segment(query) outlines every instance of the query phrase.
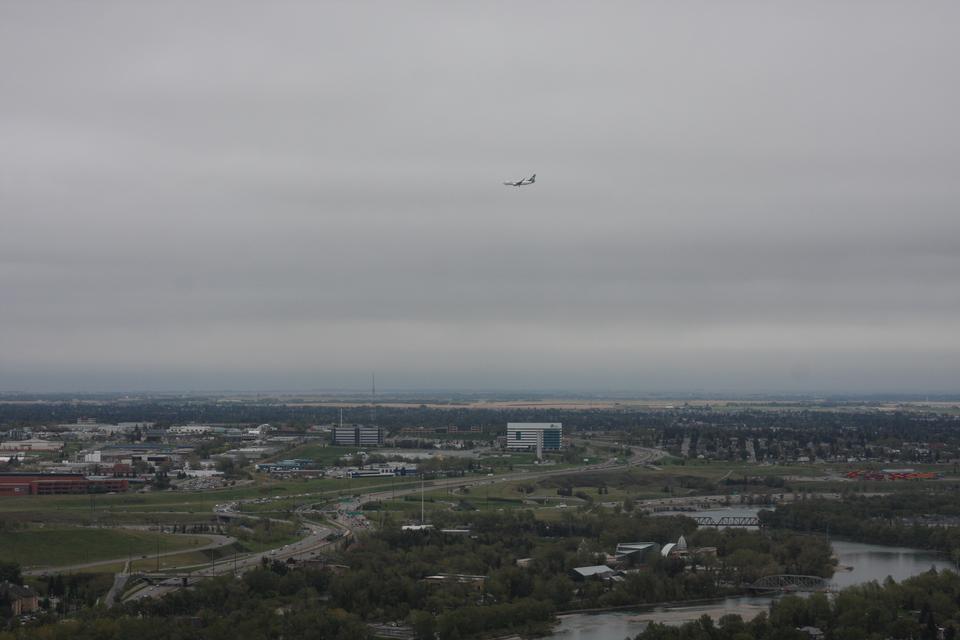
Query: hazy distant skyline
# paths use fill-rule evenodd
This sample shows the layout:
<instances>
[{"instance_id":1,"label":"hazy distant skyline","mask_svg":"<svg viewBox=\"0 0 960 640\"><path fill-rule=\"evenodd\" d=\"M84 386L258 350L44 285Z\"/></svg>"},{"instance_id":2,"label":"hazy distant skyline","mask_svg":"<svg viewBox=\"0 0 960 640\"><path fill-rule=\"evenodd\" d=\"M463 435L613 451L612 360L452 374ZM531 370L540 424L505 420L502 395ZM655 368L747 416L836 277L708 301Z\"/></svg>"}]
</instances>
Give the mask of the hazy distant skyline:
<instances>
[{"instance_id":1,"label":"hazy distant skyline","mask_svg":"<svg viewBox=\"0 0 960 640\"><path fill-rule=\"evenodd\" d=\"M7 2L0 11L0 390L365 389L372 370L386 388L903 392L960 392L960 142L958 82L960 4L949 2L347 3ZM515 190L500 183L535 172L537 184Z\"/></svg>"}]
</instances>

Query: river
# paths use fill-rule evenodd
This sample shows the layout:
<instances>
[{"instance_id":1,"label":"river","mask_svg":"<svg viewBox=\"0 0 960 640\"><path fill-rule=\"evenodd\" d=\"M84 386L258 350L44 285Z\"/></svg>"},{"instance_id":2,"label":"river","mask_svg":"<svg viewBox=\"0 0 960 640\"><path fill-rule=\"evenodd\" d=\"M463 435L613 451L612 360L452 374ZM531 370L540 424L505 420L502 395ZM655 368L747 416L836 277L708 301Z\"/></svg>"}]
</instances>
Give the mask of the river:
<instances>
[{"instance_id":1,"label":"river","mask_svg":"<svg viewBox=\"0 0 960 640\"><path fill-rule=\"evenodd\" d=\"M837 570L832 579L834 586L842 588L875 580L879 582L884 580L889 576L899 581L927 571L933 567L938 570L954 569L953 565L941 554L926 550L859 543L839 540L831 543L840 566L852 567L851 571Z\"/></svg>"},{"instance_id":2,"label":"river","mask_svg":"<svg viewBox=\"0 0 960 640\"><path fill-rule=\"evenodd\" d=\"M716 619L726 614L739 614L746 620L769 608L772 597L742 596L698 605L647 608L594 614L575 614L561 617L561 621L550 638L558 640L621 640L637 635L651 621L675 624L697 619L705 613ZM837 589L875 580L881 581L890 576L899 581L935 568L939 570L954 568L941 554L923 550L833 540L832 545L840 567L850 567L852 570L837 570L832 580ZM719 510L708 515L747 515Z\"/></svg>"}]
</instances>

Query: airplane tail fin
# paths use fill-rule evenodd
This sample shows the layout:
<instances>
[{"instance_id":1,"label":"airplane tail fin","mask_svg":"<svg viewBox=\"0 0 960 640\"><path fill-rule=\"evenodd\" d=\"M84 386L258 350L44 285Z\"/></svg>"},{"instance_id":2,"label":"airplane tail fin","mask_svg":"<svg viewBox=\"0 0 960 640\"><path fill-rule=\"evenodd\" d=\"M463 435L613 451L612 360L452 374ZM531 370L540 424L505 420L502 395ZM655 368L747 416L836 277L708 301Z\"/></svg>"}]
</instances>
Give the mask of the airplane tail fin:
<instances>
[{"instance_id":1,"label":"airplane tail fin","mask_svg":"<svg viewBox=\"0 0 960 640\"><path fill-rule=\"evenodd\" d=\"M536 178L536 174L533 174L530 179L531 182L535 182Z\"/></svg>"}]
</instances>

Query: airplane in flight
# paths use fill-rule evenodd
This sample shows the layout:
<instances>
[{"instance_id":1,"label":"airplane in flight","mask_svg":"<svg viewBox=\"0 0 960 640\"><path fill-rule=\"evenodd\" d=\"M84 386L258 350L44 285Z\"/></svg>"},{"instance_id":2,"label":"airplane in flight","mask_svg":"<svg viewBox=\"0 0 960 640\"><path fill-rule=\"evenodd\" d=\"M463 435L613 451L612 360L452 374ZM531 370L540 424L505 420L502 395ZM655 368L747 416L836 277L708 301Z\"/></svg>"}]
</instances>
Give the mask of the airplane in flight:
<instances>
[{"instance_id":1,"label":"airplane in flight","mask_svg":"<svg viewBox=\"0 0 960 640\"><path fill-rule=\"evenodd\" d=\"M536 174L533 174L531 177L522 179L517 181L507 181L503 182L504 185L509 186L519 187L526 186L533 184L536 180Z\"/></svg>"}]
</instances>

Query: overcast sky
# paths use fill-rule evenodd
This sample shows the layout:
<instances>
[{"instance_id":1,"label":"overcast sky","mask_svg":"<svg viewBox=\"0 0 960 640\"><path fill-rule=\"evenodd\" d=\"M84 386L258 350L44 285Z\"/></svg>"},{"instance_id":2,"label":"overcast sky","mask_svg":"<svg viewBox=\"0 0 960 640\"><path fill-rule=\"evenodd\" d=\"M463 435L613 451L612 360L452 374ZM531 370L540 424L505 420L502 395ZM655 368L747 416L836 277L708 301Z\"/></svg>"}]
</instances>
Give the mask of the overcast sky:
<instances>
[{"instance_id":1,"label":"overcast sky","mask_svg":"<svg viewBox=\"0 0 960 640\"><path fill-rule=\"evenodd\" d=\"M385 388L775 391L960 391L960 81L960 2L317 2L45 2L0 1L0 390L279 389L364 388L373 369ZM536 185L515 190L500 183L535 172Z\"/></svg>"}]
</instances>

